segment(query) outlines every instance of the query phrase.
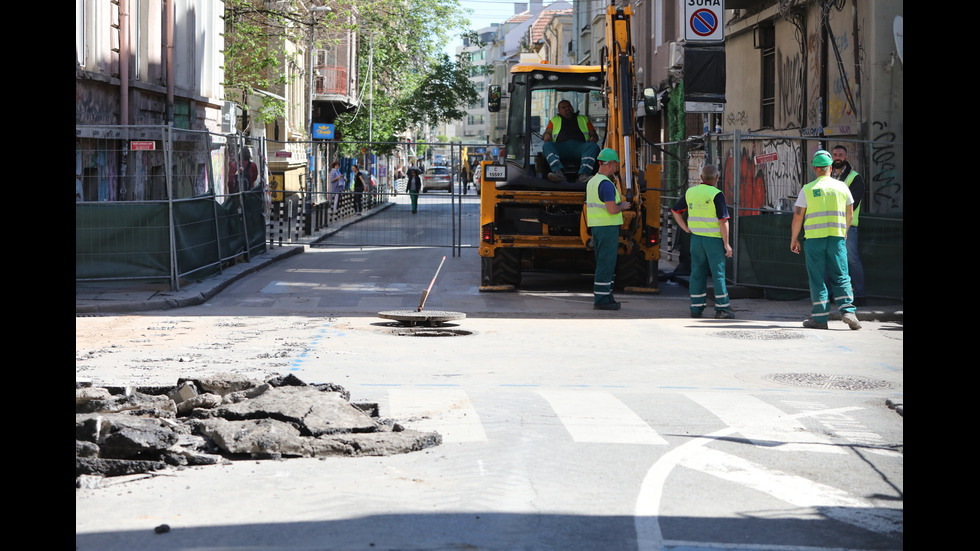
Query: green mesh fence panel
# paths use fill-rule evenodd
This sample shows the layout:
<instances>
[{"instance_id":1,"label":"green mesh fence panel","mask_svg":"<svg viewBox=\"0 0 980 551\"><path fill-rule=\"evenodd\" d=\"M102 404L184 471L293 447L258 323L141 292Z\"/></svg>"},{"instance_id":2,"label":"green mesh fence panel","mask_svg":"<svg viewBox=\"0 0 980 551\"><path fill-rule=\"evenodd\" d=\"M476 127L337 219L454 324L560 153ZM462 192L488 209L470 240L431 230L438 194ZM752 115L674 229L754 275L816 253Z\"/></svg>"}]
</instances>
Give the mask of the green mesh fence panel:
<instances>
[{"instance_id":1,"label":"green mesh fence panel","mask_svg":"<svg viewBox=\"0 0 980 551\"><path fill-rule=\"evenodd\" d=\"M188 279L203 279L218 272L220 267L218 263L220 257L218 248L219 238L215 221L215 201L213 197L208 196L195 200L174 203L174 211L177 263L182 276Z\"/></svg>"},{"instance_id":2,"label":"green mesh fence panel","mask_svg":"<svg viewBox=\"0 0 980 551\"><path fill-rule=\"evenodd\" d=\"M858 247L865 273L865 292L869 296L904 298L904 257L903 253L904 231L903 217L899 216L861 214L860 219Z\"/></svg>"},{"instance_id":3,"label":"green mesh fence panel","mask_svg":"<svg viewBox=\"0 0 980 551\"><path fill-rule=\"evenodd\" d=\"M77 203L76 208L76 279L115 278L130 278L137 279L158 277L166 280L170 275L170 235L167 205L154 203Z\"/></svg>"},{"instance_id":4,"label":"green mesh fence panel","mask_svg":"<svg viewBox=\"0 0 980 551\"><path fill-rule=\"evenodd\" d=\"M738 222L737 250L735 256L737 264L737 282L742 285L766 287L768 297L787 299L808 295L808 283L804 255L792 253L789 249L792 218L792 213L773 213L741 217ZM859 248L865 272L866 295L876 297L903 298L903 221L901 217L861 215ZM730 260L728 270L732 269Z\"/></svg>"}]
</instances>

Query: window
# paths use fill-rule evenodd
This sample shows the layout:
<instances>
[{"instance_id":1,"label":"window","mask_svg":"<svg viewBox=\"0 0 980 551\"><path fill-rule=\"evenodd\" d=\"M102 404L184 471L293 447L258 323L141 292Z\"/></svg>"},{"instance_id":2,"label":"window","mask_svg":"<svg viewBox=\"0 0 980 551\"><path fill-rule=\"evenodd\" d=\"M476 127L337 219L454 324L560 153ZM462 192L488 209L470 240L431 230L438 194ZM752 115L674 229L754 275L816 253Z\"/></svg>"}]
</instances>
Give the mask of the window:
<instances>
[{"instance_id":1,"label":"window","mask_svg":"<svg viewBox=\"0 0 980 551\"><path fill-rule=\"evenodd\" d=\"M776 81L775 42L775 29L772 23L759 27L759 46L761 50L761 128L773 128L775 124L775 89Z\"/></svg>"}]
</instances>

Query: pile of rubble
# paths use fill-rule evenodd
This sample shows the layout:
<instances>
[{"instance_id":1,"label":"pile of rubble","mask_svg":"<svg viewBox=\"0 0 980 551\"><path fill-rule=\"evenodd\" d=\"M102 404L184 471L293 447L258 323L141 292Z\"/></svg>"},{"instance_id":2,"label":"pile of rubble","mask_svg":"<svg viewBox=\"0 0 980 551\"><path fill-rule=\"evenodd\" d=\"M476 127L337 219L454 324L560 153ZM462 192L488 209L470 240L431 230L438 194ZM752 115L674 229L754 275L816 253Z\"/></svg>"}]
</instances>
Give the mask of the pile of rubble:
<instances>
[{"instance_id":1,"label":"pile of rubble","mask_svg":"<svg viewBox=\"0 0 980 551\"><path fill-rule=\"evenodd\" d=\"M421 450L441 444L441 435L407 430L391 420L379 419L377 404L351 404L349 393L340 386L329 384L306 384L294 376L275 376L263 382L232 375L220 375L207 378L179 379L175 387L99 387L76 381L76 485L85 477L104 477L140 473L176 466L207 465L237 459L279 459L291 457L350 456L380 456Z\"/></svg>"}]
</instances>

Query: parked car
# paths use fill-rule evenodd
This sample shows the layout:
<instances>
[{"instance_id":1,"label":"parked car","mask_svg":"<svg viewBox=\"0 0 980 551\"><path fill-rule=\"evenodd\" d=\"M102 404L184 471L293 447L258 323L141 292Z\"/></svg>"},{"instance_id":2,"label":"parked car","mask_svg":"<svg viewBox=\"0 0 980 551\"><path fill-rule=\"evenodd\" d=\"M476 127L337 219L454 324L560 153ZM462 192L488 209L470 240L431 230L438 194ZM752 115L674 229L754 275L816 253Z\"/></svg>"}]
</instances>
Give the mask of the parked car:
<instances>
[{"instance_id":1,"label":"parked car","mask_svg":"<svg viewBox=\"0 0 980 551\"><path fill-rule=\"evenodd\" d=\"M422 178L422 191L427 192L433 189L443 189L451 193L452 191L452 180L448 167L439 166L435 166L426 169Z\"/></svg>"}]
</instances>

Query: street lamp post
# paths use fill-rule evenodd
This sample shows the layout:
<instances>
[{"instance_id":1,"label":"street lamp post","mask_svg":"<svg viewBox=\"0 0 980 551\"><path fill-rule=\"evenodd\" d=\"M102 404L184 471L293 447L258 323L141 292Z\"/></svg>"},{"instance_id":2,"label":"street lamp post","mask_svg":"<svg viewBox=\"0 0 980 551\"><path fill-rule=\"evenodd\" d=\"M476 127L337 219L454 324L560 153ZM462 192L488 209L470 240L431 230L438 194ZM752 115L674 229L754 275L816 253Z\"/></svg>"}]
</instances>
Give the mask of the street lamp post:
<instances>
[{"instance_id":1,"label":"street lamp post","mask_svg":"<svg viewBox=\"0 0 980 551\"><path fill-rule=\"evenodd\" d=\"M314 6L310 8L310 20L308 54L308 105L307 132L309 141L308 172L307 176L308 182L308 189L310 193L309 202L312 203L315 191L317 169L316 162L318 159L318 153L313 141L312 120L312 107L313 85L314 63L314 33L315 23L314 14L318 12L327 12L332 11L330 7L326 6Z\"/></svg>"}]
</instances>

